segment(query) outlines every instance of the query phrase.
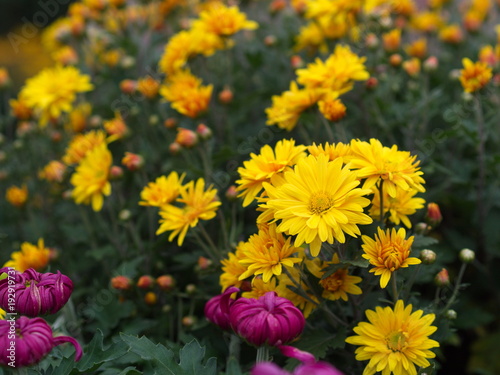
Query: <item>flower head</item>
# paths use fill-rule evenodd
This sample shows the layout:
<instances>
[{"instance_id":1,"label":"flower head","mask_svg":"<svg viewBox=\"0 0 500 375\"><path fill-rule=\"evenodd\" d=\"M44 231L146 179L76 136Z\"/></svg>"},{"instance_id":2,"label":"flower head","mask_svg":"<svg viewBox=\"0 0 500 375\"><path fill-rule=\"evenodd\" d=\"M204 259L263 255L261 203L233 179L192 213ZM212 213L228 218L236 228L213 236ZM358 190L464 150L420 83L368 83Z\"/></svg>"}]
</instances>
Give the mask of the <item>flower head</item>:
<instances>
[{"instance_id":1,"label":"flower head","mask_svg":"<svg viewBox=\"0 0 500 375\"><path fill-rule=\"evenodd\" d=\"M316 145L316 142L307 148L309 153L317 157L321 154L327 155L330 161L332 161L339 157L343 158L343 161L345 164L349 162L351 155L350 145L339 142L330 144L328 142L323 145L323 144Z\"/></svg>"},{"instance_id":2,"label":"flower head","mask_svg":"<svg viewBox=\"0 0 500 375\"><path fill-rule=\"evenodd\" d=\"M14 288L16 297L15 302L15 308L18 313L32 317L47 314L53 314L60 310L67 302L73 290L73 284L70 278L57 271L57 274L49 273L39 273L31 268L22 273L17 271L14 277L15 281ZM13 286L9 285L10 277L7 279L0 280L0 306L5 309L9 309L9 296L8 289ZM0 275L5 272L8 272L9 268L5 267L0 270Z\"/></svg>"},{"instance_id":3,"label":"flower head","mask_svg":"<svg viewBox=\"0 0 500 375\"><path fill-rule=\"evenodd\" d=\"M389 213L388 220L396 225L400 225L401 221L407 228L413 227L408 216L414 214L419 209L424 208L425 201L423 198L415 197L418 192L416 189L404 190L396 187L396 196L391 198L385 189L383 195L383 213ZM375 220L380 220L380 191L374 187L373 192L374 194L370 208L369 215Z\"/></svg>"},{"instance_id":4,"label":"flower head","mask_svg":"<svg viewBox=\"0 0 500 375\"><path fill-rule=\"evenodd\" d=\"M334 122L342 119L346 114L346 107L341 100L337 98L338 94L329 94L322 99L318 101L318 106L320 111L326 119Z\"/></svg>"},{"instance_id":5,"label":"flower head","mask_svg":"<svg viewBox=\"0 0 500 375\"><path fill-rule=\"evenodd\" d=\"M240 298L233 303L229 312L229 317L231 325L234 331L250 343L256 346L267 344L272 346L279 345L289 342L302 333L305 325L305 319L301 311L297 308L287 299L277 296L275 292L269 292L258 299Z\"/></svg>"},{"instance_id":6,"label":"flower head","mask_svg":"<svg viewBox=\"0 0 500 375\"><path fill-rule=\"evenodd\" d=\"M370 264L375 267L369 270L376 275L381 276L380 283L381 288L385 288L390 280L392 273L400 268L405 268L409 266L421 263L420 259L414 257L410 257L410 252L414 237L412 236L406 239L406 232L404 228L397 230L394 228L383 231L379 226L377 235L375 234L374 239L364 235L362 237L363 244L362 246L364 253L362 257L369 260Z\"/></svg>"},{"instance_id":7,"label":"flower head","mask_svg":"<svg viewBox=\"0 0 500 375\"><path fill-rule=\"evenodd\" d=\"M405 306L403 300L398 300L394 307L376 307L375 311L367 309L366 314L369 322L360 322L354 329L356 336L351 336L346 339L347 343L361 346L356 351L356 359L360 361L370 360L363 373L372 375L380 371L384 374L405 375L417 375L416 365L423 368L430 366L428 358L434 358L435 354L428 349L440 346L438 342L428 337L438 329L431 325L435 318L434 314L423 315L423 310L412 311L412 304Z\"/></svg>"},{"instance_id":8,"label":"flower head","mask_svg":"<svg viewBox=\"0 0 500 375\"><path fill-rule=\"evenodd\" d=\"M111 137L109 137L108 141L120 139L126 136L130 132L121 114L118 112L115 113L115 117L109 120L104 121L103 126L107 133Z\"/></svg>"},{"instance_id":9,"label":"flower head","mask_svg":"<svg viewBox=\"0 0 500 375\"><path fill-rule=\"evenodd\" d=\"M59 161L53 160L48 163L39 173L39 178L44 179L50 182L62 182L66 169L66 165Z\"/></svg>"},{"instance_id":10,"label":"flower head","mask_svg":"<svg viewBox=\"0 0 500 375\"><path fill-rule=\"evenodd\" d=\"M85 134L79 134L75 135L68 146L62 159L63 162L68 165L76 164L80 162L90 150L99 145L106 142L106 134L101 130L97 131L91 131Z\"/></svg>"},{"instance_id":11,"label":"flower head","mask_svg":"<svg viewBox=\"0 0 500 375\"><path fill-rule=\"evenodd\" d=\"M235 287L230 287L222 294L216 296L212 298L205 304L204 311L205 317L211 322L217 325L224 330L228 330L231 328L229 318L229 312L232 305L236 300L230 297L235 293L239 291L239 289Z\"/></svg>"},{"instance_id":12,"label":"flower head","mask_svg":"<svg viewBox=\"0 0 500 375\"><path fill-rule=\"evenodd\" d=\"M245 242L241 242L237 245L235 253L229 251L227 259L221 260L222 269L222 273L220 276L220 280L219 282L223 291L232 286L240 288L244 280L240 280L240 276L247 270L247 267L241 264L240 261L243 257L242 246Z\"/></svg>"},{"instance_id":13,"label":"flower head","mask_svg":"<svg viewBox=\"0 0 500 375\"><path fill-rule=\"evenodd\" d=\"M178 172L174 171L167 176L160 176L153 182L149 182L147 186L140 192L141 199L138 205L159 207L173 202L179 195L185 175L183 174L179 177Z\"/></svg>"},{"instance_id":14,"label":"flower head","mask_svg":"<svg viewBox=\"0 0 500 375\"><path fill-rule=\"evenodd\" d=\"M41 318L34 318L32 319L22 316L15 321L15 338L11 340L11 321L0 320L0 347L5 349L0 352L0 365L8 366L8 363L15 362L16 367L23 367L32 365L41 361L54 347L67 342L71 343L76 349L75 361L79 361L82 355L82 350L80 345L74 338L66 336L61 336L53 337L53 332L49 325ZM10 352L9 348L13 348ZM11 358L14 357L14 362Z\"/></svg>"},{"instance_id":15,"label":"flower head","mask_svg":"<svg viewBox=\"0 0 500 375\"><path fill-rule=\"evenodd\" d=\"M177 242L180 247L183 243L184 239L189 228L193 228L198 224L199 220L209 220L215 217L217 209L222 203L216 199L217 190L209 186L205 191L205 182L203 178L199 178L196 182L191 181L180 189L180 197L175 201L184 205L183 207L179 207L169 204L161 207L160 212L160 226L156 233L158 235L167 231L172 231L168 240L171 241L177 236Z\"/></svg>"},{"instance_id":16,"label":"flower head","mask_svg":"<svg viewBox=\"0 0 500 375\"><path fill-rule=\"evenodd\" d=\"M5 197L8 202L12 205L16 207L21 207L26 203L28 196L28 189L26 184L24 184L20 187L16 186L12 186L7 189Z\"/></svg>"},{"instance_id":17,"label":"flower head","mask_svg":"<svg viewBox=\"0 0 500 375\"><path fill-rule=\"evenodd\" d=\"M200 13L199 20L194 21L193 26L193 30L199 30L221 36L230 36L243 29L253 30L258 27L258 23L246 19L246 15L240 12L236 6L228 7L220 2L213 2L208 8Z\"/></svg>"},{"instance_id":18,"label":"flower head","mask_svg":"<svg viewBox=\"0 0 500 375\"><path fill-rule=\"evenodd\" d=\"M479 90L485 86L491 79L492 75L492 69L486 63L482 62L478 62L474 63L468 58L464 58L462 61L464 68L460 72L459 79L463 87L465 92L471 93Z\"/></svg>"},{"instance_id":19,"label":"flower head","mask_svg":"<svg viewBox=\"0 0 500 375\"><path fill-rule=\"evenodd\" d=\"M323 241L331 244L336 240L342 243L346 241L345 233L355 237L360 234L357 224L370 224L373 220L362 211L369 204L369 200L363 196L370 193L366 190L358 188L359 182L356 174L343 164L341 157L330 162L326 155L321 154L317 157L311 155L299 161L292 171L285 172L284 178L287 182L276 188L268 184L263 184L269 196L268 206L275 210L273 218L281 220L277 230L295 236L295 246L299 246L305 243L310 244L312 256L318 256Z\"/></svg>"},{"instance_id":20,"label":"flower head","mask_svg":"<svg viewBox=\"0 0 500 375\"><path fill-rule=\"evenodd\" d=\"M4 267L11 267L20 272L23 272L30 268L32 268L38 271L46 267L50 259L50 250L44 246L44 240L40 238L36 245L26 242L22 242L20 251L13 252L11 255L11 259L4 264Z\"/></svg>"},{"instance_id":21,"label":"flower head","mask_svg":"<svg viewBox=\"0 0 500 375\"><path fill-rule=\"evenodd\" d=\"M72 192L72 196L77 204L91 204L94 211L100 211L103 205L104 200L103 196L109 196L111 193L111 185L109 181L109 172L112 162L112 156L105 143L101 143L86 154L85 158L80 162L70 180L74 188Z\"/></svg>"}]
</instances>

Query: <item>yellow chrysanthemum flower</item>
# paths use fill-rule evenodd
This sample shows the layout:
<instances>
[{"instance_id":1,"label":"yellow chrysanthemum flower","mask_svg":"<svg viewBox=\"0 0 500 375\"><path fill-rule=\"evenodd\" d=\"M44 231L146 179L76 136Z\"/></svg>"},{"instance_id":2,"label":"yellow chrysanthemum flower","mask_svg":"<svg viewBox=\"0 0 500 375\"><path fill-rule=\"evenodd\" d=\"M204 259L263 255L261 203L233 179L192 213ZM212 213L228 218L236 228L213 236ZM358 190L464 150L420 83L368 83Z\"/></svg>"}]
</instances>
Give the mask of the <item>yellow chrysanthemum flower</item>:
<instances>
[{"instance_id":1,"label":"yellow chrysanthemum flower","mask_svg":"<svg viewBox=\"0 0 500 375\"><path fill-rule=\"evenodd\" d=\"M271 224L267 225L261 225L258 234L251 235L248 241L241 245L242 257L239 262L248 268L238 279L243 280L253 275L262 275L263 282L267 284L273 275L279 276L282 272L282 268L287 266L292 268L295 263L301 262L301 258L293 256L300 250L291 244L291 238L286 238L280 233L276 233L276 224Z\"/></svg>"},{"instance_id":2,"label":"yellow chrysanthemum flower","mask_svg":"<svg viewBox=\"0 0 500 375\"><path fill-rule=\"evenodd\" d=\"M375 311L369 309L365 312L369 322L361 322L353 329L357 335L346 338L347 343L361 346L356 351L356 360L361 361L370 361L363 371L363 375L372 375L379 371L386 375L417 375L416 365L422 368L430 367L429 358L434 358L435 354L428 349L440 346L438 342L428 338L438 329L431 325L435 318L434 314L423 315L423 310L412 311L412 305L404 306L403 300L398 300L393 309L389 307L376 307Z\"/></svg>"},{"instance_id":3,"label":"yellow chrysanthemum flower","mask_svg":"<svg viewBox=\"0 0 500 375\"><path fill-rule=\"evenodd\" d=\"M243 298L252 298L257 299L259 298L268 292L272 291L276 291L277 286L276 282L276 278L271 278L269 282L264 282L261 276L255 277L252 281L251 286L251 290L247 292L243 292L242 295Z\"/></svg>"},{"instance_id":4,"label":"yellow chrysanthemum flower","mask_svg":"<svg viewBox=\"0 0 500 375\"><path fill-rule=\"evenodd\" d=\"M319 306L319 302L306 284L301 278L299 269L295 268L287 268L290 275L296 281L294 282L284 273L277 277L279 281L279 283L275 290L278 295L289 300L303 312L305 319ZM288 287L296 287L296 283L300 284L300 288L304 291L308 298L298 294Z\"/></svg>"},{"instance_id":5,"label":"yellow chrysanthemum flower","mask_svg":"<svg viewBox=\"0 0 500 375\"><path fill-rule=\"evenodd\" d=\"M360 234L358 224L370 224L373 220L362 211L371 202L363 195L368 195L371 191L358 188L359 182L355 173L345 166L340 158L330 162L327 155L309 156L299 161L292 171L285 172L286 183L276 188L264 182L264 186L269 196L268 206L275 210L274 218L281 221L277 229L290 235L296 235L295 246L301 246L304 242L310 245L311 255L315 257L319 254L322 242L327 242L331 244L336 240L342 243L346 241L345 233L355 237Z\"/></svg>"},{"instance_id":6,"label":"yellow chrysanthemum flower","mask_svg":"<svg viewBox=\"0 0 500 375\"><path fill-rule=\"evenodd\" d=\"M459 79L463 87L465 92L471 93L477 91L481 89L491 80L492 74L492 69L486 63L482 62L478 62L474 63L468 58L464 58L462 61L464 68L460 72Z\"/></svg>"},{"instance_id":7,"label":"yellow chrysanthemum flower","mask_svg":"<svg viewBox=\"0 0 500 375\"><path fill-rule=\"evenodd\" d=\"M298 34L295 38L295 45L294 50L299 51L305 49L313 50L314 51L318 50L321 52L327 52L327 45L325 41L325 35L321 26L316 22L310 22L301 27Z\"/></svg>"},{"instance_id":8,"label":"yellow chrysanthemum flower","mask_svg":"<svg viewBox=\"0 0 500 375\"><path fill-rule=\"evenodd\" d=\"M351 51L349 47L338 44L335 48L334 53L329 56L325 62L317 58L314 63L308 64L307 68L297 70L297 82L309 89L316 88L320 88L339 92L341 94L351 90L354 81L361 81L369 78L369 74L366 69L364 64L366 57L360 57Z\"/></svg>"},{"instance_id":9,"label":"yellow chrysanthemum flower","mask_svg":"<svg viewBox=\"0 0 500 375\"><path fill-rule=\"evenodd\" d=\"M6 314L5 310L4 310L0 308L0 320L5 320Z\"/></svg>"},{"instance_id":10,"label":"yellow chrysanthemum flower","mask_svg":"<svg viewBox=\"0 0 500 375\"><path fill-rule=\"evenodd\" d=\"M243 206L246 207L253 201L262 190L264 182L269 182L274 175L281 173L297 163L301 158L305 157L305 146L301 145L296 146L294 139L290 140L281 140L276 143L274 150L268 145L263 146L258 155L251 153L250 155L251 159L247 161L243 162L243 167L238 168L240 179L235 182L239 185L236 190L241 192L237 197L244 197Z\"/></svg>"},{"instance_id":11,"label":"yellow chrysanthemum flower","mask_svg":"<svg viewBox=\"0 0 500 375\"><path fill-rule=\"evenodd\" d=\"M444 25L444 21L440 14L436 12L432 11L425 11L414 15L410 20L410 25L415 29L419 31L426 32L434 32L440 29Z\"/></svg>"},{"instance_id":12,"label":"yellow chrysanthemum flower","mask_svg":"<svg viewBox=\"0 0 500 375\"><path fill-rule=\"evenodd\" d=\"M266 123L268 125L277 125L279 128L291 131L296 125L302 112L315 104L322 96L321 90L309 89L299 89L297 83L292 81L290 84L290 89L284 92L280 95L274 95L272 98L272 106L265 110L268 119Z\"/></svg>"},{"instance_id":13,"label":"yellow chrysanthemum flower","mask_svg":"<svg viewBox=\"0 0 500 375\"><path fill-rule=\"evenodd\" d=\"M88 119L90 118L92 110L92 105L89 103L81 103L74 108L69 114L69 122L65 126L66 129L70 130L75 133L82 132L87 127Z\"/></svg>"},{"instance_id":14,"label":"yellow chrysanthemum flower","mask_svg":"<svg viewBox=\"0 0 500 375\"><path fill-rule=\"evenodd\" d=\"M103 205L104 197L111 195L111 184L109 181L109 171L112 164L112 157L111 153L108 149L106 143L102 143L88 152L85 157L76 168L75 172L71 177L70 182L74 187L72 192L72 196L77 204L91 204L94 211L100 211Z\"/></svg>"},{"instance_id":15,"label":"yellow chrysanthemum flower","mask_svg":"<svg viewBox=\"0 0 500 375\"><path fill-rule=\"evenodd\" d=\"M50 182L62 182L67 166L60 161L54 160L48 163L39 173L39 178L46 180Z\"/></svg>"},{"instance_id":16,"label":"yellow chrysanthemum flower","mask_svg":"<svg viewBox=\"0 0 500 375\"><path fill-rule=\"evenodd\" d=\"M351 152L349 144L345 144L341 142L339 142L332 144L328 143L316 145L315 143L307 148L309 153L317 157L321 154L328 156L329 160L332 161L340 157L343 159L344 164L348 163L351 157Z\"/></svg>"},{"instance_id":17,"label":"yellow chrysanthemum flower","mask_svg":"<svg viewBox=\"0 0 500 375\"><path fill-rule=\"evenodd\" d=\"M319 283L323 288L322 297L326 299L333 300L341 299L347 302L349 294L357 295L362 294L362 290L356 285L362 281L361 277L349 275L347 268L340 268L330 275L324 278L325 270L329 265L338 264L339 262L338 254L335 254L331 262L326 262L322 261L318 258L305 262L308 269L314 276L320 279Z\"/></svg>"},{"instance_id":18,"label":"yellow chrysanthemum flower","mask_svg":"<svg viewBox=\"0 0 500 375\"><path fill-rule=\"evenodd\" d=\"M239 289L244 281L239 279L241 275L248 269L239 262L243 257L242 250L242 246L245 242L240 242L237 246L235 252L228 252L228 258L221 260L222 269L222 273L220 276L219 282L222 288L222 292L233 285Z\"/></svg>"},{"instance_id":19,"label":"yellow chrysanthemum flower","mask_svg":"<svg viewBox=\"0 0 500 375\"><path fill-rule=\"evenodd\" d=\"M362 188L370 189L382 180L383 182L383 188L392 197L396 197L396 187L406 190L415 189L421 192L426 192L422 184L426 181L421 177L423 173L418 166L421 161L416 161L416 155L411 156L410 152L402 151L398 151L396 144L390 148L383 146L379 140L371 138L369 143L364 141L356 140L351 140L351 149L353 157L350 162L351 168L357 170L359 178L366 179Z\"/></svg>"},{"instance_id":20,"label":"yellow chrysanthemum flower","mask_svg":"<svg viewBox=\"0 0 500 375\"><path fill-rule=\"evenodd\" d=\"M199 30L221 36L230 36L243 29L251 30L257 28L258 24L254 21L247 20L246 15L243 13L235 6L228 7L220 2L212 2L208 8L200 13L199 18L193 22L193 30Z\"/></svg>"},{"instance_id":21,"label":"yellow chrysanthemum flower","mask_svg":"<svg viewBox=\"0 0 500 375\"><path fill-rule=\"evenodd\" d=\"M150 182L146 187L144 187L140 194L142 201L141 200L138 205L147 206L161 207L174 201L179 195L182 186L182 182L186 174L182 174L179 178L178 172L174 171L167 176L159 176L154 182Z\"/></svg>"},{"instance_id":22,"label":"yellow chrysanthemum flower","mask_svg":"<svg viewBox=\"0 0 500 375\"><path fill-rule=\"evenodd\" d=\"M46 267L50 259L50 250L44 246L44 240L40 238L37 244L35 245L28 242L24 242L21 244L20 251L13 252L11 255L11 259L4 264L3 267L11 267L20 272L23 272L30 268L40 271Z\"/></svg>"},{"instance_id":23,"label":"yellow chrysanthemum flower","mask_svg":"<svg viewBox=\"0 0 500 375\"><path fill-rule=\"evenodd\" d=\"M420 38L405 47L405 50L408 55L412 57L416 57L422 59L427 55L427 39L425 38Z\"/></svg>"},{"instance_id":24,"label":"yellow chrysanthemum flower","mask_svg":"<svg viewBox=\"0 0 500 375\"><path fill-rule=\"evenodd\" d=\"M335 122L341 120L346 114L346 107L343 103L338 97L337 93L332 92L324 96L324 98L318 101L319 110L327 120Z\"/></svg>"},{"instance_id":25,"label":"yellow chrysanthemum flower","mask_svg":"<svg viewBox=\"0 0 500 375\"><path fill-rule=\"evenodd\" d=\"M107 142L105 132L101 130L95 130L89 132L85 134L78 134L73 137L68 146L62 159L65 164L70 165L79 163L86 155L90 150L99 145Z\"/></svg>"},{"instance_id":26,"label":"yellow chrysanthemum flower","mask_svg":"<svg viewBox=\"0 0 500 375\"><path fill-rule=\"evenodd\" d=\"M156 233L158 235L167 231L172 231L168 239L170 242L178 235L177 242L178 246L182 246L184 239L189 228L193 228L198 224L199 220L209 220L215 217L217 209L222 203L216 199L217 190L209 186L205 192L205 180L200 178L195 182L191 181L181 188L180 195L176 202L184 204L184 207L177 207L171 204L161 207L159 214L163 218L159 220L160 226Z\"/></svg>"},{"instance_id":27,"label":"yellow chrysanthemum flower","mask_svg":"<svg viewBox=\"0 0 500 375\"><path fill-rule=\"evenodd\" d=\"M377 276L381 276L380 283L380 288L385 288L390 280L392 273L396 271L400 268L405 268L411 265L420 264L422 260L410 256L411 245L413 245L414 235L406 239L406 232L404 228L397 230L394 228L385 231L378 227L378 234L375 234L374 239L363 234L362 239L363 243L362 246L364 253L362 257L368 260L374 267L369 271Z\"/></svg>"},{"instance_id":28,"label":"yellow chrysanthemum flower","mask_svg":"<svg viewBox=\"0 0 500 375\"><path fill-rule=\"evenodd\" d=\"M447 43L454 44L460 43L463 39L463 33L461 27L457 24L451 24L442 28L439 32L439 39Z\"/></svg>"},{"instance_id":29,"label":"yellow chrysanthemum flower","mask_svg":"<svg viewBox=\"0 0 500 375\"><path fill-rule=\"evenodd\" d=\"M27 80L25 85L21 90L20 95L31 108L40 115L40 125L45 126L50 119L58 119L62 112L70 112L77 93L89 91L93 89L89 76L81 74L79 70L72 66L55 66L57 67L45 69L35 76Z\"/></svg>"},{"instance_id":30,"label":"yellow chrysanthemum flower","mask_svg":"<svg viewBox=\"0 0 500 375\"><path fill-rule=\"evenodd\" d=\"M126 124L121 114L117 110L113 119L103 121L103 126L106 132L109 136L107 141L110 142L120 139L124 137L129 133L129 129Z\"/></svg>"},{"instance_id":31,"label":"yellow chrysanthemum flower","mask_svg":"<svg viewBox=\"0 0 500 375\"><path fill-rule=\"evenodd\" d=\"M412 224L408 217L409 215L413 215L417 210L424 207L425 202L424 198L414 197L418 192L417 190L413 189L407 191L397 188L396 189L396 197L390 197L385 190L383 193L383 209L384 215L389 212L388 220L396 225L400 225L401 221L407 228L411 228ZM374 187L373 190L374 195L372 200L372 204L370 208L369 215L375 220L380 220L380 195L378 189Z\"/></svg>"},{"instance_id":32,"label":"yellow chrysanthemum flower","mask_svg":"<svg viewBox=\"0 0 500 375\"><path fill-rule=\"evenodd\" d=\"M169 77L165 85L160 88L160 94L170 102L172 108L176 110L180 113L189 117L194 118L199 114L207 110L212 92L214 86L202 86L201 79L194 76L187 70L183 71L180 71Z\"/></svg>"},{"instance_id":33,"label":"yellow chrysanthemum flower","mask_svg":"<svg viewBox=\"0 0 500 375\"><path fill-rule=\"evenodd\" d=\"M12 205L16 207L21 207L26 203L28 196L28 189L26 184L24 184L20 187L16 186L12 186L7 189L5 196L6 200Z\"/></svg>"}]
</instances>

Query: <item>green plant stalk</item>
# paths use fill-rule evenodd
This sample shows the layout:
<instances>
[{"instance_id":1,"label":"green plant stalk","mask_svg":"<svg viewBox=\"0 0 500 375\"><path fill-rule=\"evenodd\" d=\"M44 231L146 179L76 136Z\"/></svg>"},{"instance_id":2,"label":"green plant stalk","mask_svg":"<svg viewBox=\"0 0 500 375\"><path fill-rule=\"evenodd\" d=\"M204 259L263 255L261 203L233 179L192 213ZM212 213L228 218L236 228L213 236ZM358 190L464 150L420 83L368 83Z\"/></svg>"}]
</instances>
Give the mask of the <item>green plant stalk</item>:
<instances>
[{"instance_id":1,"label":"green plant stalk","mask_svg":"<svg viewBox=\"0 0 500 375\"><path fill-rule=\"evenodd\" d=\"M411 290L412 287L420 271L422 265L420 262L415 268L415 270L410 277L410 278L408 282L403 289L405 290L405 298L408 298L410 294Z\"/></svg>"},{"instance_id":2,"label":"green plant stalk","mask_svg":"<svg viewBox=\"0 0 500 375\"><path fill-rule=\"evenodd\" d=\"M384 180L381 178L379 183L378 185L379 199L380 209L379 213L380 217L380 226L383 228L385 228L384 212L384 201L383 188L383 184Z\"/></svg>"},{"instance_id":3,"label":"green plant stalk","mask_svg":"<svg viewBox=\"0 0 500 375\"><path fill-rule=\"evenodd\" d=\"M395 304L398 300L399 296L397 285L397 281L396 272L393 272L391 276L391 282L393 297Z\"/></svg>"},{"instance_id":4,"label":"green plant stalk","mask_svg":"<svg viewBox=\"0 0 500 375\"><path fill-rule=\"evenodd\" d=\"M467 265L466 263L462 263L453 291L451 298L450 298L445 306L440 313L440 314L444 314L452 305L455 301L458 296L458 294L463 277L466 269Z\"/></svg>"},{"instance_id":5,"label":"green plant stalk","mask_svg":"<svg viewBox=\"0 0 500 375\"><path fill-rule=\"evenodd\" d=\"M477 125L478 140L477 149L477 157L479 169L479 173L477 183L477 197L478 219L478 230L479 234L478 243L480 249L484 250L485 246L485 236L484 229L486 221L486 217L485 198L484 194L486 179L485 156L485 148L486 136L484 126L484 117L481 102L478 96L474 96L474 108L475 118Z\"/></svg>"},{"instance_id":6,"label":"green plant stalk","mask_svg":"<svg viewBox=\"0 0 500 375\"><path fill-rule=\"evenodd\" d=\"M228 347L229 353L226 366L228 366L230 359L233 358L238 362L239 362L240 358L241 342L240 338L236 335L231 333L229 339L229 345Z\"/></svg>"},{"instance_id":7,"label":"green plant stalk","mask_svg":"<svg viewBox=\"0 0 500 375\"><path fill-rule=\"evenodd\" d=\"M202 225L199 225L200 231L203 236L212 250L218 262L219 261L222 259L222 256L219 250L211 238L208 234L205 229Z\"/></svg>"},{"instance_id":8,"label":"green plant stalk","mask_svg":"<svg viewBox=\"0 0 500 375\"><path fill-rule=\"evenodd\" d=\"M264 362L269 360L269 347L265 344L261 346L257 349L256 363L257 361L257 363L261 362Z\"/></svg>"}]
</instances>

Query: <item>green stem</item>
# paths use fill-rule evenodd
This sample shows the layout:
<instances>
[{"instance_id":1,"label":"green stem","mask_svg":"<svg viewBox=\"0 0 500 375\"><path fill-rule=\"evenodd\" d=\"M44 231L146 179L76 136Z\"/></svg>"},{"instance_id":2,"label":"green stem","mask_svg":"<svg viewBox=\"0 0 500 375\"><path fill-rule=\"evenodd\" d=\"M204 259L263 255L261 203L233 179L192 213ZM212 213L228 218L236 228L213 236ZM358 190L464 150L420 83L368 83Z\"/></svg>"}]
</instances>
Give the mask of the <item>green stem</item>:
<instances>
[{"instance_id":1,"label":"green stem","mask_svg":"<svg viewBox=\"0 0 500 375\"><path fill-rule=\"evenodd\" d=\"M264 344L260 347L257 350L256 362L258 363L260 362L264 362L269 360L269 350L268 346Z\"/></svg>"},{"instance_id":2,"label":"green stem","mask_svg":"<svg viewBox=\"0 0 500 375\"><path fill-rule=\"evenodd\" d=\"M455 301L458 296L458 294L460 287L467 265L468 264L464 263L461 266L453 291L451 298L450 298L445 306L440 313L441 314L445 313L452 305Z\"/></svg>"},{"instance_id":3,"label":"green stem","mask_svg":"<svg viewBox=\"0 0 500 375\"><path fill-rule=\"evenodd\" d=\"M396 272L393 272L391 278L391 282L393 297L395 304L398 300L399 294L398 295L397 281Z\"/></svg>"},{"instance_id":4,"label":"green stem","mask_svg":"<svg viewBox=\"0 0 500 375\"><path fill-rule=\"evenodd\" d=\"M380 179L378 186L379 197L380 209L379 216L380 214L380 224L382 228L385 228L384 211L384 201L383 188L383 184L384 180L382 179Z\"/></svg>"},{"instance_id":5,"label":"green stem","mask_svg":"<svg viewBox=\"0 0 500 375\"><path fill-rule=\"evenodd\" d=\"M405 298L408 298L410 294L411 289L419 273L421 268L421 264L418 264L415 268L415 270L411 276L408 282L405 286L404 288L405 292Z\"/></svg>"},{"instance_id":6,"label":"green stem","mask_svg":"<svg viewBox=\"0 0 500 375\"><path fill-rule=\"evenodd\" d=\"M208 234L205 229L202 225L199 225L200 232L205 239L212 250L218 262L221 258L222 260L222 257L219 250L212 240L210 236Z\"/></svg>"},{"instance_id":7,"label":"green stem","mask_svg":"<svg viewBox=\"0 0 500 375\"><path fill-rule=\"evenodd\" d=\"M229 365L229 361L233 358L238 362L239 362L240 356L241 342L240 338L236 335L234 334L230 334L229 345L229 354L227 360L227 366Z\"/></svg>"},{"instance_id":8,"label":"green stem","mask_svg":"<svg viewBox=\"0 0 500 375\"><path fill-rule=\"evenodd\" d=\"M479 172L477 184L477 200L479 237L478 242L479 248L483 251L485 244L485 237L484 230L486 219L485 199L484 194L486 177L485 158L485 148L486 136L484 126L484 117L481 102L478 96L474 97L475 111L475 118L477 125L478 138L477 153Z\"/></svg>"}]
</instances>

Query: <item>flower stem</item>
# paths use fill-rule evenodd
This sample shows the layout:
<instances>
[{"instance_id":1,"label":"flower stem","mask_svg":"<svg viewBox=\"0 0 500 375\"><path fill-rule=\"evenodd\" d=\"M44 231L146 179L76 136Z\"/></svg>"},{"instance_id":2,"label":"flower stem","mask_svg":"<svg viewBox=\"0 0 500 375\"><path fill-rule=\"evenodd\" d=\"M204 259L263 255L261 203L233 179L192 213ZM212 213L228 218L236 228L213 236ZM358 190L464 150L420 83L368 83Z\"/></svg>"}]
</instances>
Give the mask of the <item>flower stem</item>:
<instances>
[{"instance_id":1,"label":"flower stem","mask_svg":"<svg viewBox=\"0 0 500 375\"><path fill-rule=\"evenodd\" d=\"M440 313L441 314L445 313L452 305L455 301L458 295L458 294L460 287L467 265L466 263L462 263L453 291L451 298L450 298L445 306Z\"/></svg>"},{"instance_id":2,"label":"flower stem","mask_svg":"<svg viewBox=\"0 0 500 375\"><path fill-rule=\"evenodd\" d=\"M393 297L395 304L398 300L399 294L398 295L397 282L396 272L393 272L391 278L391 282Z\"/></svg>"},{"instance_id":3,"label":"flower stem","mask_svg":"<svg viewBox=\"0 0 500 375\"><path fill-rule=\"evenodd\" d=\"M241 341L239 337L238 336L234 334L230 334L229 349L229 354L227 359L227 363L228 365L231 358L234 358L239 363L241 345Z\"/></svg>"},{"instance_id":4,"label":"flower stem","mask_svg":"<svg viewBox=\"0 0 500 375\"><path fill-rule=\"evenodd\" d=\"M380 210L379 214L380 216L380 224L383 229L385 227L384 212L384 201L383 188L383 184L384 180L382 179L380 179L380 181L378 185L379 198Z\"/></svg>"},{"instance_id":5,"label":"flower stem","mask_svg":"<svg viewBox=\"0 0 500 375\"><path fill-rule=\"evenodd\" d=\"M477 148L477 153L479 172L477 184L477 201L479 234L478 243L480 249L484 249L485 243L485 235L484 230L486 219L486 213L484 191L486 179L485 156L485 148L486 136L484 126L484 118L481 101L477 95L474 98L475 119L477 124L478 141Z\"/></svg>"},{"instance_id":6,"label":"flower stem","mask_svg":"<svg viewBox=\"0 0 500 375\"><path fill-rule=\"evenodd\" d=\"M260 362L264 362L269 360L269 350L268 346L264 344L265 345L260 346L257 350L256 362L258 363Z\"/></svg>"}]
</instances>

